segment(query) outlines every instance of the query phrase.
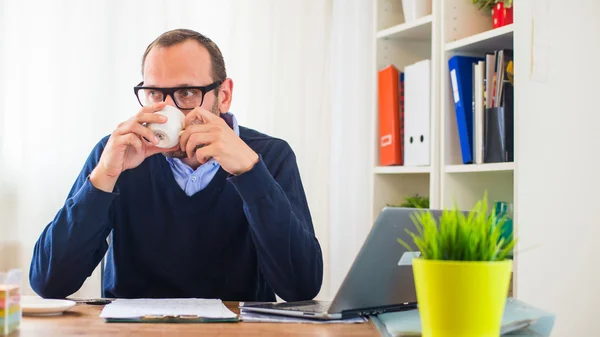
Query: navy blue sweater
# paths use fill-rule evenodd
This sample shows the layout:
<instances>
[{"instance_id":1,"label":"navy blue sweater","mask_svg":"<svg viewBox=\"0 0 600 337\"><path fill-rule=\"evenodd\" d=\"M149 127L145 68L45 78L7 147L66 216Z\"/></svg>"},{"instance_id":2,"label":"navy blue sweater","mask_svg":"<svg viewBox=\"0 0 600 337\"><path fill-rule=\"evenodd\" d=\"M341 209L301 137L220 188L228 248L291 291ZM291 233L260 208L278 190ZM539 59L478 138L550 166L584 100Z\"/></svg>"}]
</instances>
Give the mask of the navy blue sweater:
<instances>
[{"instance_id":1,"label":"navy blue sweater","mask_svg":"<svg viewBox=\"0 0 600 337\"><path fill-rule=\"evenodd\" d=\"M275 294L287 301L313 299L320 290L323 272L321 248L315 236L311 217L293 151L286 142L240 126L240 137L259 155L260 160L250 171L238 176L231 176L221 168L206 188L190 197L176 183L169 164L162 154L149 157L140 166L122 173L112 194L95 188L87 178L98 162L109 137L102 139L92 151L70 192L64 205L43 231L35 246L29 274L32 288L43 298L64 298L78 290L108 250L104 289L107 297L124 298L171 298L176 297L217 298L236 301L275 301ZM105 240L112 230L113 236L110 248Z\"/></svg>"}]
</instances>

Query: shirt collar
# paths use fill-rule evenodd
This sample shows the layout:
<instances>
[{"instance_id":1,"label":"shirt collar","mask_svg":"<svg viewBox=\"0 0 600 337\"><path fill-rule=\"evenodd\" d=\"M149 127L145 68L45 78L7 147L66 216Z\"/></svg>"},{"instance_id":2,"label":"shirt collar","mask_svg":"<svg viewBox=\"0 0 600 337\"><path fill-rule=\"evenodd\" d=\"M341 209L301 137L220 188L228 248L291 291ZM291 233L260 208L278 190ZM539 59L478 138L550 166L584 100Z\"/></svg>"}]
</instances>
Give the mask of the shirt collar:
<instances>
[{"instance_id":1,"label":"shirt collar","mask_svg":"<svg viewBox=\"0 0 600 337\"><path fill-rule=\"evenodd\" d=\"M235 131L236 135L240 136L239 135L239 126L237 120L234 115L230 112L225 112L227 113L222 113L220 114L221 118L223 118L230 127Z\"/></svg>"}]
</instances>

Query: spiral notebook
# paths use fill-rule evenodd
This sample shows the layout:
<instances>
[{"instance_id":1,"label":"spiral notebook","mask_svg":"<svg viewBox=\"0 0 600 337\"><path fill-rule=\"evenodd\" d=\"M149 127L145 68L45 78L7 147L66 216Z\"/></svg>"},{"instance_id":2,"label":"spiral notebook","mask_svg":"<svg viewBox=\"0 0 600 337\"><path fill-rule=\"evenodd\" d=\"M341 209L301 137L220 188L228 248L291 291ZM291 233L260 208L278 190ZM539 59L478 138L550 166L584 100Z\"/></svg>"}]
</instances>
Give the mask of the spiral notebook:
<instances>
[{"instance_id":1,"label":"spiral notebook","mask_svg":"<svg viewBox=\"0 0 600 337\"><path fill-rule=\"evenodd\" d=\"M224 305L222 301L218 299L204 299L187 298L183 299L117 299L111 303L105 306L100 315L103 318L108 322L142 322L147 323L151 322L164 323L180 322L185 323L224 322L238 322L238 316Z\"/></svg>"}]
</instances>

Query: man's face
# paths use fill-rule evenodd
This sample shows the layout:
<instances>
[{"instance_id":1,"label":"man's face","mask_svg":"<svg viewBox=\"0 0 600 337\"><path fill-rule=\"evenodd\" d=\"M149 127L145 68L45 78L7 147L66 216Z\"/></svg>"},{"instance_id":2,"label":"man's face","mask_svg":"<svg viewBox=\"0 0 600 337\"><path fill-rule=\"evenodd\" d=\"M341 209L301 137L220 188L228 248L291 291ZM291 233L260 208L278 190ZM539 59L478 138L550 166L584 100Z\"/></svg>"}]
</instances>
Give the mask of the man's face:
<instances>
[{"instance_id":1,"label":"man's face","mask_svg":"<svg viewBox=\"0 0 600 337\"><path fill-rule=\"evenodd\" d=\"M143 75L144 86L167 87L190 86L205 86L213 84L211 59L208 51L200 44L197 41L189 40L182 43L167 47L155 47L150 50L145 61ZM203 100L202 107L218 115L219 113L219 102L217 96L217 88L205 94ZM172 157L185 158L187 154L183 151L179 150L164 154ZM171 97L167 96L165 103L175 107L176 106ZM181 110L185 114L192 110Z\"/></svg>"}]
</instances>

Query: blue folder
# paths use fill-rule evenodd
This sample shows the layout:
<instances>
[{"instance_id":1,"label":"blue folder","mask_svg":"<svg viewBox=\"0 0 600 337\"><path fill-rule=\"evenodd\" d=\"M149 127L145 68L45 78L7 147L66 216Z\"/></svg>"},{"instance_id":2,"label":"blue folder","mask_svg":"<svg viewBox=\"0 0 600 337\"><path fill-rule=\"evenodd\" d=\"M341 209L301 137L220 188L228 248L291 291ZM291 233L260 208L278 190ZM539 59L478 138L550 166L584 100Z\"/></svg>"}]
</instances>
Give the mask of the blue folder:
<instances>
[{"instance_id":1,"label":"blue folder","mask_svg":"<svg viewBox=\"0 0 600 337\"><path fill-rule=\"evenodd\" d=\"M456 117L459 139L463 162L463 164L473 163L473 117L474 113L473 108L473 65L482 60L484 58L457 55L450 58L448 62L450 72L451 86L453 91L452 96L455 106Z\"/></svg>"}]
</instances>

